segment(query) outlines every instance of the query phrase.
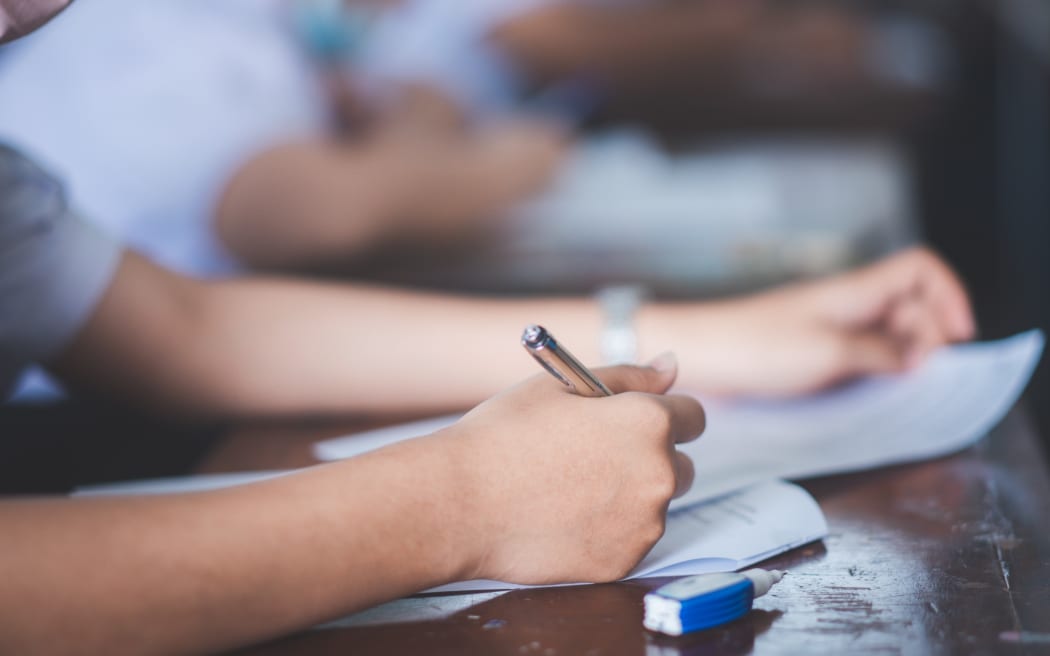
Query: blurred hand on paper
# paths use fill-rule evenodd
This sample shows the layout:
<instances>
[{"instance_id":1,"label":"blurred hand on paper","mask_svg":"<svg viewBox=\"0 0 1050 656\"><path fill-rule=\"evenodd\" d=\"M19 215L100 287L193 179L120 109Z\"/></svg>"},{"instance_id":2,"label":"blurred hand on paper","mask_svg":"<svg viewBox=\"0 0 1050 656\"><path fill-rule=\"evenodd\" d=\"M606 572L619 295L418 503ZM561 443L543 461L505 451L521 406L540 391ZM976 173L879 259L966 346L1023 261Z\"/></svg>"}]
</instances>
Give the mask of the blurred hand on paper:
<instances>
[{"instance_id":1,"label":"blurred hand on paper","mask_svg":"<svg viewBox=\"0 0 1050 656\"><path fill-rule=\"evenodd\" d=\"M919 248L908 250L861 269L817 281L793 285L700 310L706 314L690 318L688 309L680 308L671 324L674 332L656 346L675 348L682 356L681 384L691 389L719 394L786 396L811 392L860 376L900 372L918 365L937 347L974 338L976 329L970 302L960 280L944 261L928 250Z\"/></svg>"},{"instance_id":2,"label":"blurred hand on paper","mask_svg":"<svg viewBox=\"0 0 1050 656\"><path fill-rule=\"evenodd\" d=\"M419 130L387 130L375 138L372 145L388 163L399 186L394 214L398 230L428 237L460 238L495 221L546 188L558 172L569 151L571 141L561 126L536 120L517 119L494 122L459 132L429 133Z\"/></svg>"},{"instance_id":3,"label":"blurred hand on paper","mask_svg":"<svg viewBox=\"0 0 1050 656\"><path fill-rule=\"evenodd\" d=\"M686 492L693 480L693 465L687 456L676 451L675 444L695 439L704 429L704 414L699 402L686 396L663 395L675 380L676 366L673 357L661 356L649 367L622 366L596 370L596 374L617 395L604 398L585 398L573 394L544 372L478 406L449 430L449 437L459 441L466 516L474 520L470 530L477 548L473 577L529 584L610 581L624 577L662 536L667 508L672 497Z\"/></svg>"}]
</instances>

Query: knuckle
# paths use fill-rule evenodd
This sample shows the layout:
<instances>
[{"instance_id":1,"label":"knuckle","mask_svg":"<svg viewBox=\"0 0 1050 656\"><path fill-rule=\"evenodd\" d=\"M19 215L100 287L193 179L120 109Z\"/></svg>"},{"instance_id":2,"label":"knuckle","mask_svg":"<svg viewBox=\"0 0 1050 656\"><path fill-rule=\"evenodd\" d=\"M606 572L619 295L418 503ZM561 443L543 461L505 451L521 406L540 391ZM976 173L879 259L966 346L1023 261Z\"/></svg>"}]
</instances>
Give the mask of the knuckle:
<instances>
[{"instance_id":1,"label":"knuckle","mask_svg":"<svg viewBox=\"0 0 1050 656\"><path fill-rule=\"evenodd\" d=\"M826 341L825 346L826 368L834 370L839 368L850 361L853 355L853 347L849 340L837 335L829 337Z\"/></svg>"},{"instance_id":2,"label":"knuckle","mask_svg":"<svg viewBox=\"0 0 1050 656\"><path fill-rule=\"evenodd\" d=\"M638 410L639 416L646 426L655 433L657 437L664 438L671 430L673 423L672 411L657 397L649 395L640 395Z\"/></svg>"},{"instance_id":3,"label":"knuckle","mask_svg":"<svg viewBox=\"0 0 1050 656\"><path fill-rule=\"evenodd\" d=\"M668 502L673 496L676 489L676 477L673 467L668 467L666 473L662 478L658 497L661 510L665 509Z\"/></svg>"},{"instance_id":4,"label":"knuckle","mask_svg":"<svg viewBox=\"0 0 1050 656\"><path fill-rule=\"evenodd\" d=\"M632 391L621 394L616 397L620 401L624 411L640 425L649 425L651 422L659 420L657 416L661 411L661 406L653 397L645 393Z\"/></svg>"},{"instance_id":5,"label":"knuckle","mask_svg":"<svg viewBox=\"0 0 1050 656\"><path fill-rule=\"evenodd\" d=\"M665 456L659 460L657 465L652 468L647 488L650 490L649 502L662 510L673 495L676 488L676 475L674 465L669 458Z\"/></svg>"},{"instance_id":6,"label":"knuckle","mask_svg":"<svg viewBox=\"0 0 1050 656\"><path fill-rule=\"evenodd\" d=\"M656 520L650 523L642 533L641 537L643 542L642 546L646 552L662 538L666 527L664 518L665 514L661 511L657 516Z\"/></svg>"}]
</instances>

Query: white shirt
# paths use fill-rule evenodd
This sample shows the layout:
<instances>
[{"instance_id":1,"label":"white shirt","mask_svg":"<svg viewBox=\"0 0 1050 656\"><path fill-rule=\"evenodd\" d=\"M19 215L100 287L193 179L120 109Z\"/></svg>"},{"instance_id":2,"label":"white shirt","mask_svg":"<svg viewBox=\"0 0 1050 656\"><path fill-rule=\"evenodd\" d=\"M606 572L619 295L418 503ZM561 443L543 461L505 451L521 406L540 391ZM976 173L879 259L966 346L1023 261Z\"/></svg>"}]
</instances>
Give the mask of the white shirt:
<instances>
[{"instance_id":1,"label":"white shirt","mask_svg":"<svg viewBox=\"0 0 1050 656\"><path fill-rule=\"evenodd\" d=\"M504 55L487 38L501 23L543 6L566 0L406 0L398 6L384 13L370 33L362 51L353 64L366 83L380 94L386 88L412 82L424 82L443 90L471 114L482 115L508 111L518 99L522 83L521 77Z\"/></svg>"},{"instance_id":2,"label":"white shirt","mask_svg":"<svg viewBox=\"0 0 1050 656\"><path fill-rule=\"evenodd\" d=\"M213 235L210 222L220 193L233 172L251 155L286 140L316 135L325 129L325 100L286 18L283 0L92 0L77 2L42 29L0 51L0 138L15 142L66 181L79 210L127 244L178 270L205 275L227 272L234 266Z\"/></svg>"}]
</instances>

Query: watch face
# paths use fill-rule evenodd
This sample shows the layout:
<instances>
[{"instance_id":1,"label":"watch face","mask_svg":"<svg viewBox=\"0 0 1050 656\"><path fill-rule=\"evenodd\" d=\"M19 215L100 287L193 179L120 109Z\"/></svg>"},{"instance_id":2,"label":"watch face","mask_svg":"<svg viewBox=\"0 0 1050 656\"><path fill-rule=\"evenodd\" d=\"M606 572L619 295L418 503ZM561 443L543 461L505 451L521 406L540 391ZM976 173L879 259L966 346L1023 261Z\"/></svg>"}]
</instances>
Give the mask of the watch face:
<instances>
[{"instance_id":1,"label":"watch face","mask_svg":"<svg viewBox=\"0 0 1050 656\"><path fill-rule=\"evenodd\" d=\"M601 337L601 352L603 363L607 365L629 364L637 362L637 337L634 325L634 316L645 295L644 289L640 286L616 286L602 288L596 295L604 315L604 325Z\"/></svg>"}]
</instances>

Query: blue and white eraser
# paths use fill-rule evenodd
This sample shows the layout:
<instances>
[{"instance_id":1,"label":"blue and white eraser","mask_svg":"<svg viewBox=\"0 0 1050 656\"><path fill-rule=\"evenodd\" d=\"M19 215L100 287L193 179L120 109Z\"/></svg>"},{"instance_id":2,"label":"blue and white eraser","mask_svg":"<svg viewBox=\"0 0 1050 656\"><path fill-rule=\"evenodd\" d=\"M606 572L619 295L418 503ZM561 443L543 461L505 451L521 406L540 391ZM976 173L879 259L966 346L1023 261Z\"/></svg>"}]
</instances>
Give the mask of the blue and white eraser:
<instances>
[{"instance_id":1,"label":"blue and white eraser","mask_svg":"<svg viewBox=\"0 0 1050 656\"><path fill-rule=\"evenodd\" d=\"M733 621L750 611L754 599L763 595L784 576L784 572L773 570L752 569L739 573L719 573L698 575L684 578L663 586L647 594L644 599L644 626L650 630L674 636L714 627Z\"/></svg>"}]
</instances>

